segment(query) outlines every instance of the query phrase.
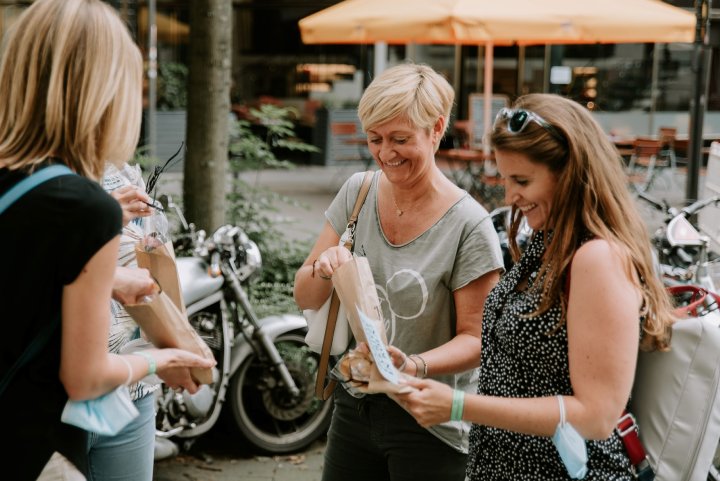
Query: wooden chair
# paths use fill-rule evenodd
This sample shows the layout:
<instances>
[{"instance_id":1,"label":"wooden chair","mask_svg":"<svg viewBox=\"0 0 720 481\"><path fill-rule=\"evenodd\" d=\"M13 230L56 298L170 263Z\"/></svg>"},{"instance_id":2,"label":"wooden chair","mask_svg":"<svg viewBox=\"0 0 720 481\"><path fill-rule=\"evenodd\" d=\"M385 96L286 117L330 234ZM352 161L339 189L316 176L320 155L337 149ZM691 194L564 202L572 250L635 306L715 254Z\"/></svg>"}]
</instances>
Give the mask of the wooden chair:
<instances>
[{"instance_id":1,"label":"wooden chair","mask_svg":"<svg viewBox=\"0 0 720 481\"><path fill-rule=\"evenodd\" d=\"M663 145L662 140L650 137L637 137L633 143L633 152L628 162L627 171L630 181L638 190L645 191L649 190L657 174L658 168L662 168L659 163L660 155Z\"/></svg>"},{"instance_id":2,"label":"wooden chair","mask_svg":"<svg viewBox=\"0 0 720 481\"><path fill-rule=\"evenodd\" d=\"M670 167L673 173L677 172L677 158L675 149L675 145L677 133L677 128L671 127L659 127L658 136L662 143L662 149L660 153L660 157L667 157L670 163Z\"/></svg>"}]
</instances>

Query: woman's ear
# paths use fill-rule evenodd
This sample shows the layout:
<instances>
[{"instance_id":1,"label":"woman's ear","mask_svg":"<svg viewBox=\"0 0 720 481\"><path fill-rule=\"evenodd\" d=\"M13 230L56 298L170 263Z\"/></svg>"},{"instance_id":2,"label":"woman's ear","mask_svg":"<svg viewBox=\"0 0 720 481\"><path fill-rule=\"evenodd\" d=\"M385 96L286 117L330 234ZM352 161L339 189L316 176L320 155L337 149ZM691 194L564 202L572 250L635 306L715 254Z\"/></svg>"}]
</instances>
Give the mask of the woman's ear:
<instances>
[{"instance_id":1,"label":"woman's ear","mask_svg":"<svg viewBox=\"0 0 720 481\"><path fill-rule=\"evenodd\" d=\"M446 124L446 120L444 116L440 116L436 121L433 127L432 132L432 138L435 143L440 141L445 131Z\"/></svg>"}]
</instances>

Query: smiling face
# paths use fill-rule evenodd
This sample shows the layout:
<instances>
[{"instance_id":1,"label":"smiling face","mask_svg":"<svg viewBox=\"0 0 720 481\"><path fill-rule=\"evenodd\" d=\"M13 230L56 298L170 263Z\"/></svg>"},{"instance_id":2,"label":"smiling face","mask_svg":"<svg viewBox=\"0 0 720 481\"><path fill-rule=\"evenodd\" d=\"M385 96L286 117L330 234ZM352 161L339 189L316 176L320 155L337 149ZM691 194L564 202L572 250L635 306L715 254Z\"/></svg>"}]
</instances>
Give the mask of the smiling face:
<instances>
[{"instance_id":1,"label":"smiling face","mask_svg":"<svg viewBox=\"0 0 720 481\"><path fill-rule=\"evenodd\" d=\"M556 175L544 164L532 162L526 155L516 152L497 150L495 153L498 171L505 180L505 202L509 205L516 205L525 216L530 227L535 230L544 229L551 210L553 197L558 183Z\"/></svg>"},{"instance_id":2,"label":"smiling face","mask_svg":"<svg viewBox=\"0 0 720 481\"><path fill-rule=\"evenodd\" d=\"M373 128L368 129L367 134L368 147L370 152L387 177L392 180L398 180L406 178L419 171L423 171L434 162L435 146L439 140L444 125L441 118L430 131L413 127L405 120L396 118Z\"/></svg>"}]
</instances>

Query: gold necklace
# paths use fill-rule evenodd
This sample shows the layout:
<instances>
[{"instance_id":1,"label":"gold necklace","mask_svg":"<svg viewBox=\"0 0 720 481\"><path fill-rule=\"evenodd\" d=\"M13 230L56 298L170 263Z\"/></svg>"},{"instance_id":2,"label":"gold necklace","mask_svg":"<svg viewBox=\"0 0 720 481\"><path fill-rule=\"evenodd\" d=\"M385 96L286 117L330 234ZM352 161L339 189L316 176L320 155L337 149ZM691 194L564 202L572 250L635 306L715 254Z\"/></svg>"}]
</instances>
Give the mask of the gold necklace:
<instances>
[{"instance_id":1,"label":"gold necklace","mask_svg":"<svg viewBox=\"0 0 720 481\"><path fill-rule=\"evenodd\" d=\"M399 217L403 215L404 211L398 205L395 199L394 195L392 191L392 187L390 187L390 192L393 203L396 209L396 215Z\"/></svg>"}]
</instances>

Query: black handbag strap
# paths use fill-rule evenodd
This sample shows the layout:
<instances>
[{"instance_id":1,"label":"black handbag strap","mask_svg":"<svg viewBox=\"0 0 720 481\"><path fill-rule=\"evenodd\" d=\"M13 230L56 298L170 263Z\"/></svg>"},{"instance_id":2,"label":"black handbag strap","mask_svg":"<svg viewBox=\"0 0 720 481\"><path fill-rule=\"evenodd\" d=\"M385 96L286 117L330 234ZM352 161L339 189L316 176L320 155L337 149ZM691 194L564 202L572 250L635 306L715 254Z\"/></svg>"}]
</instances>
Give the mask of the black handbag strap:
<instances>
[{"instance_id":1,"label":"black handbag strap","mask_svg":"<svg viewBox=\"0 0 720 481\"><path fill-rule=\"evenodd\" d=\"M326 386L325 381L329 366L331 348L340 307L340 301L334 289L333 289L323 341L317 375L315 391L317 397L322 400L327 400L332 394L338 381L331 379ZM351 229L352 233L346 240L344 245L347 249L352 251L354 242L354 231L359 213L370 189L373 173L373 171L366 171L360 190L347 225Z\"/></svg>"},{"instance_id":2,"label":"black handbag strap","mask_svg":"<svg viewBox=\"0 0 720 481\"><path fill-rule=\"evenodd\" d=\"M56 177L67 175L75 175L73 171L64 165L53 165L37 171L19 182L0 197L0 215L16 201L32 189L44 182ZM36 337L25 349L21 355L13 364L4 376L0 382L0 397L19 369L32 359L47 343L53 333L60 323L61 316L59 314L52 322L42 328Z\"/></svg>"}]
</instances>

